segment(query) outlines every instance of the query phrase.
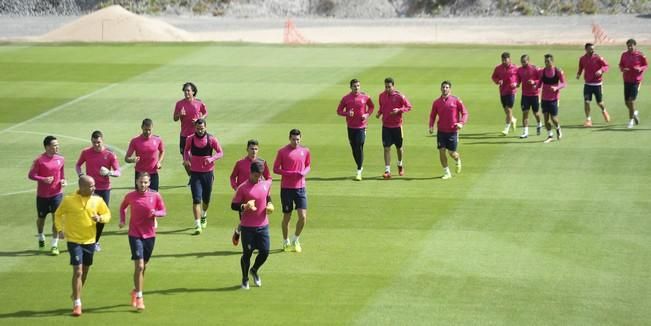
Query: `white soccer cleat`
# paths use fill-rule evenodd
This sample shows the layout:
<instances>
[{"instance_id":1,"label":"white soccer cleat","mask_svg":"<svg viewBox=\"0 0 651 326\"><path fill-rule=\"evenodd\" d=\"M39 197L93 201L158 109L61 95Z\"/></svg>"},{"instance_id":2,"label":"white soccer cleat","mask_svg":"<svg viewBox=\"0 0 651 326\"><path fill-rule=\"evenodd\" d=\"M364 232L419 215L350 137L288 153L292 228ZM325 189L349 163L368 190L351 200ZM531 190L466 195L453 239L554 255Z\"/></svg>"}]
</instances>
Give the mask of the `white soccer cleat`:
<instances>
[{"instance_id":1,"label":"white soccer cleat","mask_svg":"<svg viewBox=\"0 0 651 326\"><path fill-rule=\"evenodd\" d=\"M631 119L628 124L627 127L628 129L632 129L633 128L635 123L633 119Z\"/></svg>"}]
</instances>

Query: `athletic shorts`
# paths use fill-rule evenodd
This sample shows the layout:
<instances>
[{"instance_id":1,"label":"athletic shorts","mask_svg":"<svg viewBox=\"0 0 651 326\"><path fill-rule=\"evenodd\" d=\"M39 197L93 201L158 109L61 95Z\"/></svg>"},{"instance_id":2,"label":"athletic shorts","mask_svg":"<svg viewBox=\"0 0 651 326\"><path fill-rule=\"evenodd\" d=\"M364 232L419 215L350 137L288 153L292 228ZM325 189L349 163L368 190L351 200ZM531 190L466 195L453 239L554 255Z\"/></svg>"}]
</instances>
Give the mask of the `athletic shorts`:
<instances>
[{"instance_id":1,"label":"athletic shorts","mask_svg":"<svg viewBox=\"0 0 651 326\"><path fill-rule=\"evenodd\" d=\"M95 249L95 243L89 244L80 244L71 242L67 242L67 247L70 258L70 264L74 266L82 265L85 266L91 266L93 263L93 257Z\"/></svg>"},{"instance_id":2,"label":"athletic shorts","mask_svg":"<svg viewBox=\"0 0 651 326\"><path fill-rule=\"evenodd\" d=\"M501 95L500 97L500 101L503 108L513 108L513 107L515 100L515 94L511 94L509 95Z\"/></svg>"},{"instance_id":3,"label":"athletic shorts","mask_svg":"<svg viewBox=\"0 0 651 326\"><path fill-rule=\"evenodd\" d=\"M527 111L531 109L534 113L538 113L540 105L539 97L537 96L528 96L522 95L521 100L521 107L522 111Z\"/></svg>"},{"instance_id":4,"label":"athletic shorts","mask_svg":"<svg viewBox=\"0 0 651 326\"><path fill-rule=\"evenodd\" d=\"M52 197L47 198L43 197L36 197L36 201L37 215L40 218L45 218L49 212L50 213L54 214L56 210L59 206L63 198L63 194L59 194Z\"/></svg>"},{"instance_id":5,"label":"athletic shorts","mask_svg":"<svg viewBox=\"0 0 651 326\"><path fill-rule=\"evenodd\" d=\"M259 253L266 252L270 251L270 242L269 229L268 225L258 227L241 227L241 239L242 247L244 251L252 251L257 249Z\"/></svg>"},{"instance_id":6,"label":"athletic shorts","mask_svg":"<svg viewBox=\"0 0 651 326\"><path fill-rule=\"evenodd\" d=\"M146 264L148 262L153 252L155 243L155 237L145 239L137 237L129 236L128 238L131 251L131 260L138 260L143 259Z\"/></svg>"},{"instance_id":7,"label":"athletic shorts","mask_svg":"<svg viewBox=\"0 0 651 326\"><path fill-rule=\"evenodd\" d=\"M547 113L554 117L558 115L558 101L556 100L552 101L542 100L541 103L542 111L543 113Z\"/></svg>"},{"instance_id":8,"label":"athletic shorts","mask_svg":"<svg viewBox=\"0 0 651 326\"><path fill-rule=\"evenodd\" d=\"M94 191L94 195L101 197L108 207L110 199L110 194L111 190L109 189L105 190L96 190Z\"/></svg>"},{"instance_id":9,"label":"athletic shorts","mask_svg":"<svg viewBox=\"0 0 651 326\"><path fill-rule=\"evenodd\" d=\"M294 209L307 209L307 196L305 188L292 189L286 188L281 188L281 199L282 209L283 213L290 213Z\"/></svg>"},{"instance_id":10,"label":"athletic shorts","mask_svg":"<svg viewBox=\"0 0 651 326\"><path fill-rule=\"evenodd\" d=\"M382 127L382 139L383 147L389 147L394 145L398 148L401 148L403 144L403 138L402 127L392 128Z\"/></svg>"},{"instance_id":11,"label":"athletic shorts","mask_svg":"<svg viewBox=\"0 0 651 326\"><path fill-rule=\"evenodd\" d=\"M366 133L366 129L364 128L347 128L348 134L348 138L351 145L352 146L362 145L365 143Z\"/></svg>"},{"instance_id":12,"label":"athletic shorts","mask_svg":"<svg viewBox=\"0 0 651 326\"><path fill-rule=\"evenodd\" d=\"M193 204L199 204L203 202L205 204L209 204L211 195L214 178L213 172L211 171L209 172L191 172L190 180L190 184L193 201Z\"/></svg>"},{"instance_id":13,"label":"athletic shorts","mask_svg":"<svg viewBox=\"0 0 651 326\"><path fill-rule=\"evenodd\" d=\"M458 132L441 132L440 130L437 134L437 148L440 149L444 148L452 152L456 152L458 144Z\"/></svg>"},{"instance_id":14,"label":"athletic shorts","mask_svg":"<svg viewBox=\"0 0 651 326\"><path fill-rule=\"evenodd\" d=\"M583 91L584 99L587 103L588 102L592 101L593 94L597 103L602 103L602 86L600 85L589 85L585 84Z\"/></svg>"},{"instance_id":15,"label":"athletic shorts","mask_svg":"<svg viewBox=\"0 0 651 326\"><path fill-rule=\"evenodd\" d=\"M624 83L624 96L626 101L635 101L637 97L639 88L639 83Z\"/></svg>"},{"instance_id":16,"label":"athletic shorts","mask_svg":"<svg viewBox=\"0 0 651 326\"><path fill-rule=\"evenodd\" d=\"M159 176L156 172L152 174L148 174L150 175L150 190L158 192L159 188ZM134 186L137 191L137 181L141 173L142 172L135 172L134 185Z\"/></svg>"},{"instance_id":17,"label":"athletic shorts","mask_svg":"<svg viewBox=\"0 0 651 326\"><path fill-rule=\"evenodd\" d=\"M180 136L179 139L179 145L180 153L183 157L183 153L185 146L187 137L185 136Z\"/></svg>"}]
</instances>

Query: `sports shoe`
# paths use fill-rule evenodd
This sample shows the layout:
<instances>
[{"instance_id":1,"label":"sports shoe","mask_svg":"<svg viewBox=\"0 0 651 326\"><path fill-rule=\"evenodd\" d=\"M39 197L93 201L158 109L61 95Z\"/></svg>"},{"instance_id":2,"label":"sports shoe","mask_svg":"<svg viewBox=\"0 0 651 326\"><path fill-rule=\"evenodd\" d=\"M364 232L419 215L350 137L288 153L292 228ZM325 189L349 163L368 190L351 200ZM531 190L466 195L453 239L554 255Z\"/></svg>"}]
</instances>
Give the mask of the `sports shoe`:
<instances>
[{"instance_id":1,"label":"sports shoe","mask_svg":"<svg viewBox=\"0 0 651 326\"><path fill-rule=\"evenodd\" d=\"M636 126L637 125L638 125L640 121L639 117L639 113L636 109L636 111L634 111L633 119Z\"/></svg>"},{"instance_id":2,"label":"sports shoe","mask_svg":"<svg viewBox=\"0 0 651 326\"><path fill-rule=\"evenodd\" d=\"M446 180L452 178L452 175L449 173L445 173L441 178L441 179Z\"/></svg>"},{"instance_id":3,"label":"sports shoe","mask_svg":"<svg viewBox=\"0 0 651 326\"><path fill-rule=\"evenodd\" d=\"M244 281L243 281L241 285L241 288L244 290L249 290L250 287L249 286L248 280Z\"/></svg>"},{"instance_id":4,"label":"sports shoe","mask_svg":"<svg viewBox=\"0 0 651 326\"><path fill-rule=\"evenodd\" d=\"M100 252L101 251L101 247L99 242L96 242L94 247L94 251L96 252Z\"/></svg>"},{"instance_id":5,"label":"sports shoe","mask_svg":"<svg viewBox=\"0 0 651 326\"><path fill-rule=\"evenodd\" d=\"M391 175L390 172L384 172L383 177L386 180L391 179Z\"/></svg>"},{"instance_id":6,"label":"sports shoe","mask_svg":"<svg viewBox=\"0 0 651 326\"><path fill-rule=\"evenodd\" d=\"M404 176L405 172L404 171L404 167L402 166L398 166L398 170L399 176Z\"/></svg>"},{"instance_id":7,"label":"sports shoe","mask_svg":"<svg viewBox=\"0 0 651 326\"><path fill-rule=\"evenodd\" d=\"M200 235L202 232L202 228L199 224L198 226L195 226L194 233L192 234L196 235Z\"/></svg>"},{"instance_id":8,"label":"sports shoe","mask_svg":"<svg viewBox=\"0 0 651 326\"><path fill-rule=\"evenodd\" d=\"M633 128L635 123L634 120L635 119L631 119L627 125L628 130L629 129L632 129Z\"/></svg>"},{"instance_id":9,"label":"sports shoe","mask_svg":"<svg viewBox=\"0 0 651 326\"><path fill-rule=\"evenodd\" d=\"M290 243L283 243L283 251L286 252L291 252L293 249Z\"/></svg>"},{"instance_id":10,"label":"sports shoe","mask_svg":"<svg viewBox=\"0 0 651 326\"><path fill-rule=\"evenodd\" d=\"M358 181L362 181L362 177L361 173L357 173L355 177L354 176L353 180Z\"/></svg>"},{"instance_id":11,"label":"sports shoe","mask_svg":"<svg viewBox=\"0 0 651 326\"><path fill-rule=\"evenodd\" d=\"M606 111L608 110L603 110L602 113L603 119L604 117L605 122L609 123L611 120L611 119L608 112Z\"/></svg>"},{"instance_id":12,"label":"sports shoe","mask_svg":"<svg viewBox=\"0 0 651 326\"><path fill-rule=\"evenodd\" d=\"M133 289L130 294L131 294L131 306L134 308L138 307L137 306L137 294L135 289Z\"/></svg>"},{"instance_id":13,"label":"sports shoe","mask_svg":"<svg viewBox=\"0 0 651 326\"><path fill-rule=\"evenodd\" d=\"M556 131L557 139L560 140L561 140L562 136L562 133L561 128L557 128Z\"/></svg>"},{"instance_id":14,"label":"sports shoe","mask_svg":"<svg viewBox=\"0 0 651 326\"><path fill-rule=\"evenodd\" d=\"M519 138L521 139L525 139L528 138L528 134L527 133L523 133Z\"/></svg>"},{"instance_id":15,"label":"sports shoe","mask_svg":"<svg viewBox=\"0 0 651 326\"><path fill-rule=\"evenodd\" d=\"M460 174L462 170L462 168L461 161L459 160L456 165L455 173Z\"/></svg>"},{"instance_id":16,"label":"sports shoe","mask_svg":"<svg viewBox=\"0 0 651 326\"><path fill-rule=\"evenodd\" d=\"M205 217L201 217L200 220L200 225L202 229L206 229L207 227L207 218Z\"/></svg>"},{"instance_id":17,"label":"sports shoe","mask_svg":"<svg viewBox=\"0 0 651 326\"><path fill-rule=\"evenodd\" d=\"M544 142L545 144L550 143L553 141L553 136L548 136Z\"/></svg>"},{"instance_id":18,"label":"sports shoe","mask_svg":"<svg viewBox=\"0 0 651 326\"><path fill-rule=\"evenodd\" d=\"M237 229L235 229L232 236L232 242L234 246L238 246L240 237L240 234Z\"/></svg>"},{"instance_id":19,"label":"sports shoe","mask_svg":"<svg viewBox=\"0 0 651 326\"><path fill-rule=\"evenodd\" d=\"M39 240L38 242L38 246L39 250L44 250L45 248L45 240Z\"/></svg>"},{"instance_id":20,"label":"sports shoe","mask_svg":"<svg viewBox=\"0 0 651 326\"><path fill-rule=\"evenodd\" d=\"M541 135L541 130L542 126L537 126L536 129L536 135L539 136Z\"/></svg>"},{"instance_id":21,"label":"sports shoe","mask_svg":"<svg viewBox=\"0 0 651 326\"><path fill-rule=\"evenodd\" d=\"M258 287L261 287L262 283L261 279L258 274L256 270L252 268L250 270L250 274L252 275L254 284Z\"/></svg>"},{"instance_id":22,"label":"sports shoe","mask_svg":"<svg viewBox=\"0 0 651 326\"><path fill-rule=\"evenodd\" d=\"M515 133L516 130L517 122L517 119L514 117L512 117L511 123L511 127Z\"/></svg>"},{"instance_id":23,"label":"sports shoe","mask_svg":"<svg viewBox=\"0 0 651 326\"><path fill-rule=\"evenodd\" d=\"M506 128L503 130L502 130L501 134L505 136L508 135L509 131L509 128L508 127Z\"/></svg>"},{"instance_id":24,"label":"sports shoe","mask_svg":"<svg viewBox=\"0 0 651 326\"><path fill-rule=\"evenodd\" d=\"M302 248L300 243L297 239L297 241L294 241L292 246L295 252L300 253L302 252Z\"/></svg>"},{"instance_id":25,"label":"sports shoe","mask_svg":"<svg viewBox=\"0 0 651 326\"><path fill-rule=\"evenodd\" d=\"M58 247L54 246L51 249L51 255L56 256L58 256L60 253Z\"/></svg>"},{"instance_id":26,"label":"sports shoe","mask_svg":"<svg viewBox=\"0 0 651 326\"><path fill-rule=\"evenodd\" d=\"M592 120L590 120L586 119L584 122L583 126L586 127L592 127Z\"/></svg>"},{"instance_id":27,"label":"sports shoe","mask_svg":"<svg viewBox=\"0 0 651 326\"><path fill-rule=\"evenodd\" d=\"M138 298L136 298L136 303L135 308L140 311L145 309L144 298L142 297Z\"/></svg>"},{"instance_id":28,"label":"sports shoe","mask_svg":"<svg viewBox=\"0 0 651 326\"><path fill-rule=\"evenodd\" d=\"M72 312L72 316L76 317L81 316L82 312L82 306L80 305L74 305L73 308Z\"/></svg>"}]
</instances>

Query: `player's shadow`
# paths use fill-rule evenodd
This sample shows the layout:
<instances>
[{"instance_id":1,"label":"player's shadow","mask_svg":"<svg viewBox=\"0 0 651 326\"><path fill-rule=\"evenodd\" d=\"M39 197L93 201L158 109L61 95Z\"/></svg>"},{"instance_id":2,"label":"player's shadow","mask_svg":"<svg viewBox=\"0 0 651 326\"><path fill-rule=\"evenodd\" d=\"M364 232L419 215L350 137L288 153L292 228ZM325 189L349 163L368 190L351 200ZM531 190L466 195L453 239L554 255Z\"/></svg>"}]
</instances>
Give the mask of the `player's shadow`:
<instances>
[{"instance_id":1,"label":"player's shadow","mask_svg":"<svg viewBox=\"0 0 651 326\"><path fill-rule=\"evenodd\" d=\"M186 228L185 228L173 230L167 230L163 231L159 230L156 231L157 234L176 234L188 232L191 230L194 230L194 228L190 227Z\"/></svg>"},{"instance_id":2,"label":"player's shadow","mask_svg":"<svg viewBox=\"0 0 651 326\"><path fill-rule=\"evenodd\" d=\"M642 18L651 18L651 14L640 14L635 17Z\"/></svg>"},{"instance_id":3,"label":"player's shadow","mask_svg":"<svg viewBox=\"0 0 651 326\"><path fill-rule=\"evenodd\" d=\"M67 308L65 309L57 309L40 311L32 310L24 310L2 314L0 314L0 319L7 318L33 318L52 317L66 315L70 315L72 310ZM124 304L118 304L120 305L115 305L99 307L84 307L84 313L122 313L122 311L115 308L124 307L130 307L130 305Z\"/></svg>"},{"instance_id":4,"label":"player's shadow","mask_svg":"<svg viewBox=\"0 0 651 326\"><path fill-rule=\"evenodd\" d=\"M43 255L48 255L50 251L29 250L21 250L19 251L4 251L0 252L0 257L27 257Z\"/></svg>"},{"instance_id":5,"label":"player's shadow","mask_svg":"<svg viewBox=\"0 0 651 326\"><path fill-rule=\"evenodd\" d=\"M306 178L307 181L326 182L331 181L335 181L352 180L353 178L352 176L348 177L347 176L345 177L310 177Z\"/></svg>"},{"instance_id":6,"label":"player's shadow","mask_svg":"<svg viewBox=\"0 0 651 326\"><path fill-rule=\"evenodd\" d=\"M497 132L485 132L483 133L460 133L459 136L460 140L461 138L461 142L466 139L495 139L506 138L501 133Z\"/></svg>"},{"instance_id":7,"label":"player's shadow","mask_svg":"<svg viewBox=\"0 0 651 326\"><path fill-rule=\"evenodd\" d=\"M242 251L223 251L217 251L195 252L184 253L172 254L157 254L154 256L158 259L159 258L175 258L194 257L198 258L213 257L220 257L227 256L240 255Z\"/></svg>"},{"instance_id":8,"label":"player's shadow","mask_svg":"<svg viewBox=\"0 0 651 326\"><path fill-rule=\"evenodd\" d=\"M226 292L239 290L241 287L241 285L235 285L231 286L217 288L179 288L163 289L150 291L146 291L145 294L150 295L154 295L159 294L163 295L186 294L190 293L207 292Z\"/></svg>"}]
</instances>

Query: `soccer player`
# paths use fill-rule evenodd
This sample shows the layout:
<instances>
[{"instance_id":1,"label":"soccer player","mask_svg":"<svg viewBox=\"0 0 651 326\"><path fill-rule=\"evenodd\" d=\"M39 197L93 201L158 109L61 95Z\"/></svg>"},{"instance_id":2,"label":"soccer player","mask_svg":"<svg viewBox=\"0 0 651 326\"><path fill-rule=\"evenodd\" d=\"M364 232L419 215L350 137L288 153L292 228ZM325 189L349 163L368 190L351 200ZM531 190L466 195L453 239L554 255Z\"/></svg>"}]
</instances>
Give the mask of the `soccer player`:
<instances>
[{"instance_id":1,"label":"soccer player","mask_svg":"<svg viewBox=\"0 0 651 326\"><path fill-rule=\"evenodd\" d=\"M528 123L529 111L532 110L537 123L536 126L536 135L540 135L542 126L542 118L538 108L540 103L539 96L540 90L538 86L539 80L539 68L531 64L529 56L526 54L522 55L520 60L522 65L517 70L517 82L518 86L522 85L521 106L523 115L522 122L523 129L520 138L523 139L528 137Z\"/></svg>"},{"instance_id":2,"label":"soccer player","mask_svg":"<svg viewBox=\"0 0 651 326\"><path fill-rule=\"evenodd\" d=\"M142 172L137 179L137 190L126 194L120 206L120 218L119 227L124 228L126 221L127 208L130 207L130 214L128 234L129 243L131 250L131 258L134 262L134 288L131 293L131 305L138 310L145 310L143 295L144 276L147 264L153 252L156 238L156 219L166 215L166 209L162 198L159 192L150 191L150 175L146 172Z\"/></svg>"},{"instance_id":3,"label":"soccer player","mask_svg":"<svg viewBox=\"0 0 651 326\"><path fill-rule=\"evenodd\" d=\"M241 285L242 289L249 289L249 273L251 274L255 285L259 287L263 284L258 273L261 267L269 256L270 242L268 214L273 213L274 207L271 201L270 193L272 180L263 178L263 172L265 168L265 163L261 160L257 159L250 163L250 172L249 179L240 185L237 190L232 201L231 208L237 211L241 214L242 245L243 253L241 259L242 282ZM251 256L257 248L258 253L253 266L249 269Z\"/></svg>"},{"instance_id":4,"label":"soccer player","mask_svg":"<svg viewBox=\"0 0 651 326\"><path fill-rule=\"evenodd\" d=\"M151 119L147 118L142 121L141 128L142 134L131 139L124 160L128 163L135 163L135 178L136 190L139 176L143 173L147 173L150 177L150 182L149 189L155 191L159 191L159 177L158 172L162 167L162 162L165 156L164 143L160 137L152 134L153 122ZM135 153L134 157L131 156Z\"/></svg>"},{"instance_id":5,"label":"soccer player","mask_svg":"<svg viewBox=\"0 0 651 326\"><path fill-rule=\"evenodd\" d=\"M623 52L620 59L619 67L623 74L625 103L629 112L629 121L627 128L631 129L635 125L639 124L639 113L635 106L635 102L638 94L639 87L643 79L643 73L647 70L648 66L647 60L643 53L636 49L636 42L633 38L626 41L627 51Z\"/></svg>"},{"instance_id":6,"label":"soccer player","mask_svg":"<svg viewBox=\"0 0 651 326\"><path fill-rule=\"evenodd\" d=\"M116 177L120 176L120 167L116 155L104 146L102 131L95 130L91 135L91 147L82 150L74 168L79 176L85 175L82 171L81 167L84 163L86 170L85 174L94 178L96 184L94 193L103 198L104 202L109 206L110 198L111 186L109 177ZM101 249L99 241L103 231L104 225L103 223L96 224L97 229L95 243L95 251L99 252Z\"/></svg>"},{"instance_id":7,"label":"soccer player","mask_svg":"<svg viewBox=\"0 0 651 326\"><path fill-rule=\"evenodd\" d=\"M183 156L187 137L192 135L195 131L195 127L194 123L199 119L205 119L207 115L207 109L204 103L200 100L196 98L197 92L197 88L193 82L187 82L182 85L182 90L184 94L184 98L176 102L173 117L173 121L180 121L181 127L179 142L179 146L182 157ZM190 171L187 166L184 165L186 169L186 173L190 176Z\"/></svg>"},{"instance_id":8,"label":"soccer player","mask_svg":"<svg viewBox=\"0 0 651 326\"><path fill-rule=\"evenodd\" d=\"M584 97L584 108L586 119L584 123L584 127L592 127L591 110L590 104L593 94L597 103L597 104L601 109L602 114L606 122L610 122L610 117L603 103L602 96L603 73L608 72L608 64L605 59L594 52L594 45L591 43L586 43L584 47L586 54L579 59L579 64L576 79L578 80L583 72L585 81L583 93Z\"/></svg>"},{"instance_id":9,"label":"soccer player","mask_svg":"<svg viewBox=\"0 0 651 326\"><path fill-rule=\"evenodd\" d=\"M307 213L307 198L305 176L309 173L311 161L309 149L300 145L301 139L301 132L297 129L292 129L289 133L289 144L279 149L275 158L273 170L275 174L281 175L281 200L283 215L282 227L283 239L283 251L291 251L302 252L302 247L299 241L299 237L306 223ZM294 234L290 242L288 237L291 215L294 208L296 209L298 217Z\"/></svg>"},{"instance_id":10,"label":"soccer player","mask_svg":"<svg viewBox=\"0 0 651 326\"><path fill-rule=\"evenodd\" d=\"M33 162L28 174L28 178L37 182L37 194L36 198L37 216L36 224L38 235L38 244L39 250L44 250L45 246L44 225L47 214L51 213L53 217L63 198L62 187L66 185L64 173L64 157L58 154L59 150L59 143L56 137L52 136L46 136L43 141L45 152L38 156ZM54 220L53 219L52 228L51 255L59 255L58 243L59 235L56 231Z\"/></svg>"},{"instance_id":11,"label":"soccer player","mask_svg":"<svg viewBox=\"0 0 651 326\"><path fill-rule=\"evenodd\" d=\"M350 84L351 92L344 96L341 100L337 110L338 115L346 117L347 129L348 137L349 141L357 168L357 172L354 180L358 181L362 181L362 175L364 155L363 151L366 135L366 129L368 122L368 118L374 110L374 105L370 97L360 89L360 82L356 79L351 79Z\"/></svg>"},{"instance_id":12,"label":"soccer player","mask_svg":"<svg viewBox=\"0 0 651 326\"><path fill-rule=\"evenodd\" d=\"M206 121L201 118L194 121L195 131L193 135L188 136L183 153L184 155L184 166L191 172L190 179L190 184L193 201L193 212L195 223L195 229L194 234L199 235L207 226L207 211L209 207L210 200L214 178L214 172L215 161L223 157L223 151L216 137L208 133L206 129Z\"/></svg>"},{"instance_id":13,"label":"soccer player","mask_svg":"<svg viewBox=\"0 0 651 326\"><path fill-rule=\"evenodd\" d=\"M437 132L437 145L441 165L444 171L442 179L450 179L452 176L449 168L446 154L446 150L451 158L456 161L456 173L461 173L462 166L460 156L457 150L458 142L458 131L466 124L468 117L468 113L462 101L455 96L451 95L451 82L446 80L441 83L441 96L433 102L429 122L429 133L433 135L434 129L434 123L438 115Z\"/></svg>"},{"instance_id":14,"label":"soccer player","mask_svg":"<svg viewBox=\"0 0 651 326\"><path fill-rule=\"evenodd\" d=\"M247 142L247 155L243 158L235 163L230 178L231 187L235 190L246 181L249 180L251 164L258 159L259 143L256 139L252 139ZM232 238L233 245L237 246L240 238L240 228L238 223L238 227L234 231ZM263 180L270 180L271 176L266 162L262 160L264 167L262 174ZM240 218L241 220L241 213Z\"/></svg>"},{"instance_id":15,"label":"soccer player","mask_svg":"<svg viewBox=\"0 0 651 326\"><path fill-rule=\"evenodd\" d=\"M549 143L553 141L552 123L553 123L556 131L556 136L559 141L562 137L562 133L558 117L558 105L560 93L560 89L565 87L566 83L563 71L555 66L553 54L544 54L545 66L540 72L539 87L542 87L541 105L544 116L548 136L544 143Z\"/></svg>"},{"instance_id":16,"label":"soccer player","mask_svg":"<svg viewBox=\"0 0 651 326\"><path fill-rule=\"evenodd\" d=\"M389 77L384 79L385 91L379 95L379 108L376 117L379 118L382 116L382 139L384 150L385 171L383 175L384 179L391 179L390 164L390 150L392 145L396 146L399 176L403 176L405 172L403 165L403 157L404 153L403 144L403 133L402 129L403 119L403 114L410 111L412 106L406 97L396 90L394 80Z\"/></svg>"},{"instance_id":17,"label":"soccer player","mask_svg":"<svg viewBox=\"0 0 651 326\"><path fill-rule=\"evenodd\" d=\"M511 62L510 53L504 51L501 55L501 64L495 67L491 77L494 83L499 86L500 99L506 118L506 125L502 133L504 136L508 135L510 127L515 131L517 120L513 115L512 109L515 101L515 95L517 91L517 67Z\"/></svg>"},{"instance_id":18,"label":"soccer player","mask_svg":"<svg viewBox=\"0 0 651 326\"><path fill-rule=\"evenodd\" d=\"M93 257L95 249L95 241L97 229L95 224L107 224L111 218L111 213L103 199L99 196L92 196L95 189L95 181L91 176L83 175L78 180L79 189L76 193L65 196L55 215L55 226L58 231L63 231L66 239L71 264L73 268L72 281L73 316L80 316L82 312L81 292L88 276L90 267L93 263Z\"/></svg>"}]
</instances>

